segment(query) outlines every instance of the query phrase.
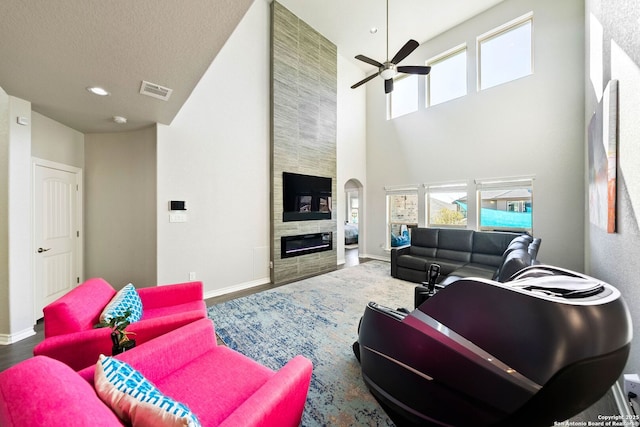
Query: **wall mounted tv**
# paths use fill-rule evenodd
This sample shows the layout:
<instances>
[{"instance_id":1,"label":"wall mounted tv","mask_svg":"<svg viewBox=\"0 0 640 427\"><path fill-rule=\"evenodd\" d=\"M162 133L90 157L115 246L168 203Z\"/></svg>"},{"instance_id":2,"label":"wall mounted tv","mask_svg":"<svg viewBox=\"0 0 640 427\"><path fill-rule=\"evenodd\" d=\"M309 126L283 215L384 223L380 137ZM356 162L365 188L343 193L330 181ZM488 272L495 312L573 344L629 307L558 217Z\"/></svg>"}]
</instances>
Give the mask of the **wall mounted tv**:
<instances>
[{"instance_id":1,"label":"wall mounted tv","mask_svg":"<svg viewBox=\"0 0 640 427\"><path fill-rule=\"evenodd\" d=\"M332 193L332 179L328 177L324 177L305 175L287 172L283 172L283 221L298 221L331 219Z\"/></svg>"}]
</instances>

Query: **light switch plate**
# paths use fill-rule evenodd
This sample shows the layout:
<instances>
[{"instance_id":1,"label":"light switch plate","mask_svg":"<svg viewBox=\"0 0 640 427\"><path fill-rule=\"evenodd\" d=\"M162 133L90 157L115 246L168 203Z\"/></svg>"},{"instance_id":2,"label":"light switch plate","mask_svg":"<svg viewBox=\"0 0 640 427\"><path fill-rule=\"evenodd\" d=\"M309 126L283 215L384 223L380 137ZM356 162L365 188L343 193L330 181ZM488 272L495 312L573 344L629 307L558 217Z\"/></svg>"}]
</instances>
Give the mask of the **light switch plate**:
<instances>
[{"instance_id":1,"label":"light switch plate","mask_svg":"<svg viewBox=\"0 0 640 427\"><path fill-rule=\"evenodd\" d=\"M187 215L183 213L170 213L169 216L169 222L172 223L178 223L187 222Z\"/></svg>"}]
</instances>

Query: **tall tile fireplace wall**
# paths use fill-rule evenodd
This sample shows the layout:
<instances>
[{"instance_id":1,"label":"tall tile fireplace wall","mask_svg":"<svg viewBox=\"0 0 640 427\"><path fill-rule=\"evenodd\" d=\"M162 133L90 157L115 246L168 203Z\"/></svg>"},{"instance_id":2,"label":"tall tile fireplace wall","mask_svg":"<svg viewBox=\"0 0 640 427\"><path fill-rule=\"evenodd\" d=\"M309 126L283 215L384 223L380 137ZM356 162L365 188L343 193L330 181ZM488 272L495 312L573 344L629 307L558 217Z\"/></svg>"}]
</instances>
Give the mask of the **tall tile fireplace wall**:
<instances>
[{"instance_id":1,"label":"tall tile fireplace wall","mask_svg":"<svg viewBox=\"0 0 640 427\"><path fill-rule=\"evenodd\" d=\"M271 33L272 53L272 75L271 198L271 258L272 262L271 279L274 284L285 283L336 269L337 260L336 243L336 189L337 47L275 0L272 4L272 29ZM283 222L283 171L332 178L332 190L331 219ZM306 252L302 255L283 257L281 245L284 237L298 236L323 235L326 241L327 233L331 233L332 246L323 250Z\"/></svg>"}]
</instances>

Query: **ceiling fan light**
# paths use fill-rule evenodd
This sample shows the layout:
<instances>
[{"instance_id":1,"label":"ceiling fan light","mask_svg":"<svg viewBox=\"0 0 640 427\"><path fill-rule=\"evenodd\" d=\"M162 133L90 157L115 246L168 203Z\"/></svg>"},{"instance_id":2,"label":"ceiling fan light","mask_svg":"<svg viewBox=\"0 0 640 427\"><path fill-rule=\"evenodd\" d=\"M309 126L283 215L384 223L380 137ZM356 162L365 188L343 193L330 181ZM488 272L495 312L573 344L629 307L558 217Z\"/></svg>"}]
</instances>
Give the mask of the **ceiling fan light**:
<instances>
[{"instance_id":1,"label":"ceiling fan light","mask_svg":"<svg viewBox=\"0 0 640 427\"><path fill-rule=\"evenodd\" d=\"M395 77L397 73L397 72L394 66L393 68L388 68L381 71L380 76L385 80L391 79Z\"/></svg>"}]
</instances>

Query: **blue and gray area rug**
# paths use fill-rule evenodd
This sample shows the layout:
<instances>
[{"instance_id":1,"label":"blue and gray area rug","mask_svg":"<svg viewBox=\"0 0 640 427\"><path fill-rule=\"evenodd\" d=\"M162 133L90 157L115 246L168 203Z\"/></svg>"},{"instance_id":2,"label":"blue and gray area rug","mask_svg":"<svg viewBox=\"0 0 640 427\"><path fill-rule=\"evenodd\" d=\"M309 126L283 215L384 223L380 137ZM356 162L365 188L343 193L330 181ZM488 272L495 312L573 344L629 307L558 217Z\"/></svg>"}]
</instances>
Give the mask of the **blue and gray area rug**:
<instances>
[{"instance_id":1,"label":"blue and gray area rug","mask_svg":"<svg viewBox=\"0 0 640 427\"><path fill-rule=\"evenodd\" d=\"M373 301L387 306L412 308L414 284L391 278L389 263L371 260L365 263L209 307L209 317L213 319L219 337L230 347L275 370L299 353L313 361L314 369L302 423L303 427L320 426L393 426L392 422L367 389L362 379L359 365L350 347L357 338L357 326L367 303Z\"/></svg>"}]
</instances>

